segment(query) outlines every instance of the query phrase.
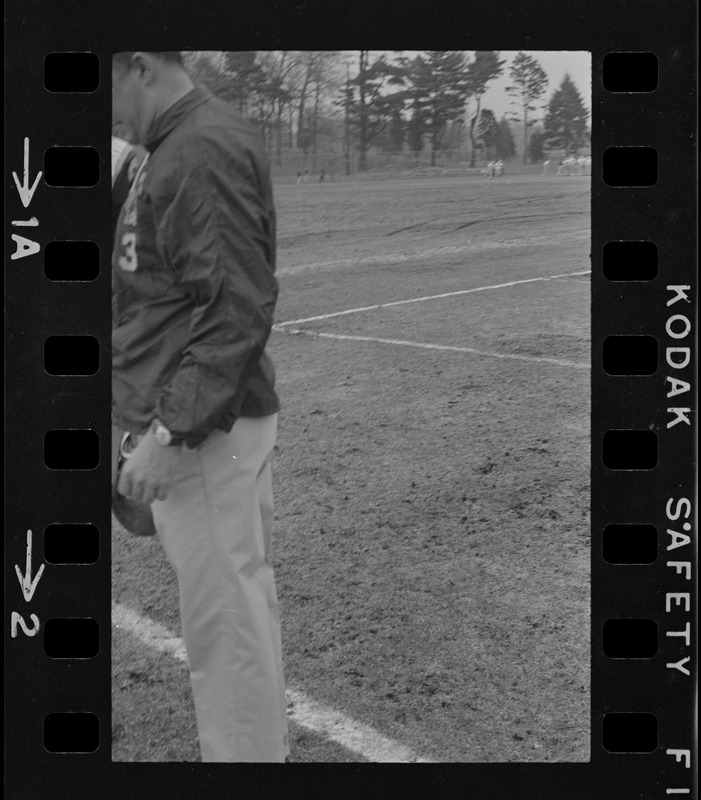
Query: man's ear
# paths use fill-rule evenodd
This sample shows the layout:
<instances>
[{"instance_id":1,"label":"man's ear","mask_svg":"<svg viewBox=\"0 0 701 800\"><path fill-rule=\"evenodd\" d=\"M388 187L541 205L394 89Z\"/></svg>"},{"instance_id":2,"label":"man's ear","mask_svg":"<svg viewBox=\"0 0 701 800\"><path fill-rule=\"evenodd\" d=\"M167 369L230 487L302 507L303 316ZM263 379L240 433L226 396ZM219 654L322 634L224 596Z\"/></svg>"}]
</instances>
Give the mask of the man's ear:
<instances>
[{"instance_id":1,"label":"man's ear","mask_svg":"<svg viewBox=\"0 0 701 800\"><path fill-rule=\"evenodd\" d=\"M136 70L139 79L141 83L147 85L153 82L158 68L157 60L152 53L137 51L133 53L131 61L131 67Z\"/></svg>"}]
</instances>

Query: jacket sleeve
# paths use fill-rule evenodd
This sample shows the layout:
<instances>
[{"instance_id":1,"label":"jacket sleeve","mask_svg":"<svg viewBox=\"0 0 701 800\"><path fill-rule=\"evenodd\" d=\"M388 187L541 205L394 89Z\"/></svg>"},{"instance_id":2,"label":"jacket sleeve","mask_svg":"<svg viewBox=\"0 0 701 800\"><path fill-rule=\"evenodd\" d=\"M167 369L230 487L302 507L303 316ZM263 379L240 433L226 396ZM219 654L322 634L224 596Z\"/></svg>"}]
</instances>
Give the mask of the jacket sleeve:
<instances>
[{"instance_id":1,"label":"jacket sleeve","mask_svg":"<svg viewBox=\"0 0 701 800\"><path fill-rule=\"evenodd\" d=\"M240 410L249 376L262 355L271 329L278 287L274 272L274 214L269 184L261 179L251 159L239 156L213 154L186 175L170 202L162 211L157 231L157 244L166 264L173 269L174 280L191 309L189 337L172 380L163 389L156 405L156 415L176 437L181 438L191 447L197 446L216 428L230 429Z\"/></svg>"}]
</instances>

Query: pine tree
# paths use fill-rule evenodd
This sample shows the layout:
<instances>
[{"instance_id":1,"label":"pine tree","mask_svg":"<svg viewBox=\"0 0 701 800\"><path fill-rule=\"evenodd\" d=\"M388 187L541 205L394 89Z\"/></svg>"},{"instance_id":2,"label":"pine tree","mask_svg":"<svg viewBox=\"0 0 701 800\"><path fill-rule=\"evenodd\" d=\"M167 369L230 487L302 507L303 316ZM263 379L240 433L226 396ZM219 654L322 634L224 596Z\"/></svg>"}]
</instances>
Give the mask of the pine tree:
<instances>
[{"instance_id":1,"label":"pine tree","mask_svg":"<svg viewBox=\"0 0 701 800\"><path fill-rule=\"evenodd\" d=\"M406 126L401 114L401 107L395 106L392 110L391 115L391 119L388 132L388 139L392 150L396 152L401 152L406 136Z\"/></svg>"},{"instance_id":2,"label":"pine tree","mask_svg":"<svg viewBox=\"0 0 701 800\"><path fill-rule=\"evenodd\" d=\"M520 117L523 123L523 164L527 163L528 129L534 120L528 118L535 112L537 101L545 91L548 82L548 78L537 60L521 51L515 57L510 70L510 77L513 82L506 90L520 107Z\"/></svg>"},{"instance_id":3,"label":"pine tree","mask_svg":"<svg viewBox=\"0 0 701 800\"><path fill-rule=\"evenodd\" d=\"M351 98L348 112L356 130L358 146L358 170L362 172L367 170L367 154L370 144L386 130L401 113L405 100L404 93L389 91L389 87L403 84L404 71L401 67L388 63L384 55L371 62L370 51L359 51L358 73L351 83ZM397 135L396 127L393 135Z\"/></svg>"},{"instance_id":4,"label":"pine tree","mask_svg":"<svg viewBox=\"0 0 701 800\"><path fill-rule=\"evenodd\" d=\"M475 127L480 117L482 97L486 90L489 83L502 74L505 60L499 60L499 51L475 51L474 60L468 65L469 91L475 102L475 112L470 119L469 130L471 145L471 154L470 167L475 167L476 145Z\"/></svg>"},{"instance_id":5,"label":"pine tree","mask_svg":"<svg viewBox=\"0 0 701 800\"><path fill-rule=\"evenodd\" d=\"M241 113L248 114L250 109L259 96L265 94L267 81L267 76L258 61L256 51L224 51L223 56L223 65L227 74L227 89L221 94L224 98L237 105Z\"/></svg>"},{"instance_id":6,"label":"pine tree","mask_svg":"<svg viewBox=\"0 0 701 800\"><path fill-rule=\"evenodd\" d=\"M481 142L486 151L487 159L493 156L499 134L499 125L493 113L490 109L482 109L479 122L477 126L476 137L477 141Z\"/></svg>"},{"instance_id":7,"label":"pine tree","mask_svg":"<svg viewBox=\"0 0 701 800\"><path fill-rule=\"evenodd\" d=\"M435 166L436 153L441 149L443 135L449 122L462 121L465 101L469 88L469 81L464 51L427 51L407 64L406 74L410 89L406 92L412 99L412 116L409 131L412 149L416 150L421 137L420 127L429 136L431 143L431 166Z\"/></svg>"},{"instance_id":8,"label":"pine tree","mask_svg":"<svg viewBox=\"0 0 701 800\"><path fill-rule=\"evenodd\" d=\"M412 105L410 118L407 124L407 136L409 147L415 155L417 162L424 145L424 137L427 126L422 108L417 98Z\"/></svg>"},{"instance_id":9,"label":"pine tree","mask_svg":"<svg viewBox=\"0 0 701 800\"><path fill-rule=\"evenodd\" d=\"M589 115L579 91L569 75L565 74L562 82L549 101L548 110L545 120L545 130L548 146L554 148L563 149L566 154L577 153L578 149L585 145L587 140L587 120Z\"/></svg>"},{"instance_id":10,"label":"pine tree","mask_svg":"<svg viewBox=\"0 0 701 800\"><path fill-rule=\"evenodd\" d=\"M544 146L546 135L540 128L532 133L529 140L528 152L531 163L539 163L545 160L544 150Z\"/></svg>"},{"instance_id":11,"label":"pine tree","mask_svg":"<svg viewBox=\"0 0 701 800\"><path fill-rule=\"evenodd\" d=\"M498 124L498 127L495 144L496 156L500 159L507 160L516 154L516 150L515 143L508 120L503 116Z\"/></svg>"}]
</instances>

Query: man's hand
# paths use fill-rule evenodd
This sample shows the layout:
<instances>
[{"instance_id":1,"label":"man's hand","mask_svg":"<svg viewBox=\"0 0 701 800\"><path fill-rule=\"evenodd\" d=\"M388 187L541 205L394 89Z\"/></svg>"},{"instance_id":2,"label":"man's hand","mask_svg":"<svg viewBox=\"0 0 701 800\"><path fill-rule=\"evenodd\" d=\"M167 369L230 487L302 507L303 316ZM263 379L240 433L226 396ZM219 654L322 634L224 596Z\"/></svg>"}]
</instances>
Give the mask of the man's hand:
<instances>
[{"instance_id":1,"label":"man's hand","mask_svg":"<svg viewBox=\"0 0 701 800\"><path fill-rule=\"evenodd\" d=\"M123 465L117 487L119 493L139 502L150 503L155 499L164 500L167 496L174 477L178 470L181 446L161 446L155 440L153 432L149 430L142 438Z\"/></svg>"}]
</instances>

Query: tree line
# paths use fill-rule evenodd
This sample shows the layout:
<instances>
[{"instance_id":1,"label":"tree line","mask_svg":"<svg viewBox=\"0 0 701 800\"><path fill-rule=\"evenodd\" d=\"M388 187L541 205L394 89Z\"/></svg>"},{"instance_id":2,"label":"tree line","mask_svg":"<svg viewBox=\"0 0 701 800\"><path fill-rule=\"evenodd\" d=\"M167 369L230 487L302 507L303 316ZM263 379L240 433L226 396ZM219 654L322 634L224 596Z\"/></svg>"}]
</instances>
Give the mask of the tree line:
<instances>
[{"instance_id":1,"label":"tree line","mask_svg":"<svg viewBox=\"0 0 701 800\"><path fill-rule=\"evenodd\" d=\"M258 123L272 156L281 164L284 149L294 148L312 157L342 141L344 159L348 170L352 152L357 154L357 170L366 171L371 147L381 151L422 153L428 147L432 166L441 151L458 149L464 139L470 142L470 166L475 166L479 151L487 158L511 159L517 152L510 122L518 121L523 131L523 162L542 160L544 148L574 153L588 144L588 112L577 87L567 74L544 107L543 102L549 79L536 58L519 51L509 66L507 92L511 98L512 112L497 119L492 110L482 107L483 97L491 83L505 72L506 64L499 51L423 51L407 56L402 50L389 54L363 50L352 53L336 51L192 52L184 54L186 65L196 83L203 83L216 94L235 104L242 113Z\"/></svg>"}]
</instances>

